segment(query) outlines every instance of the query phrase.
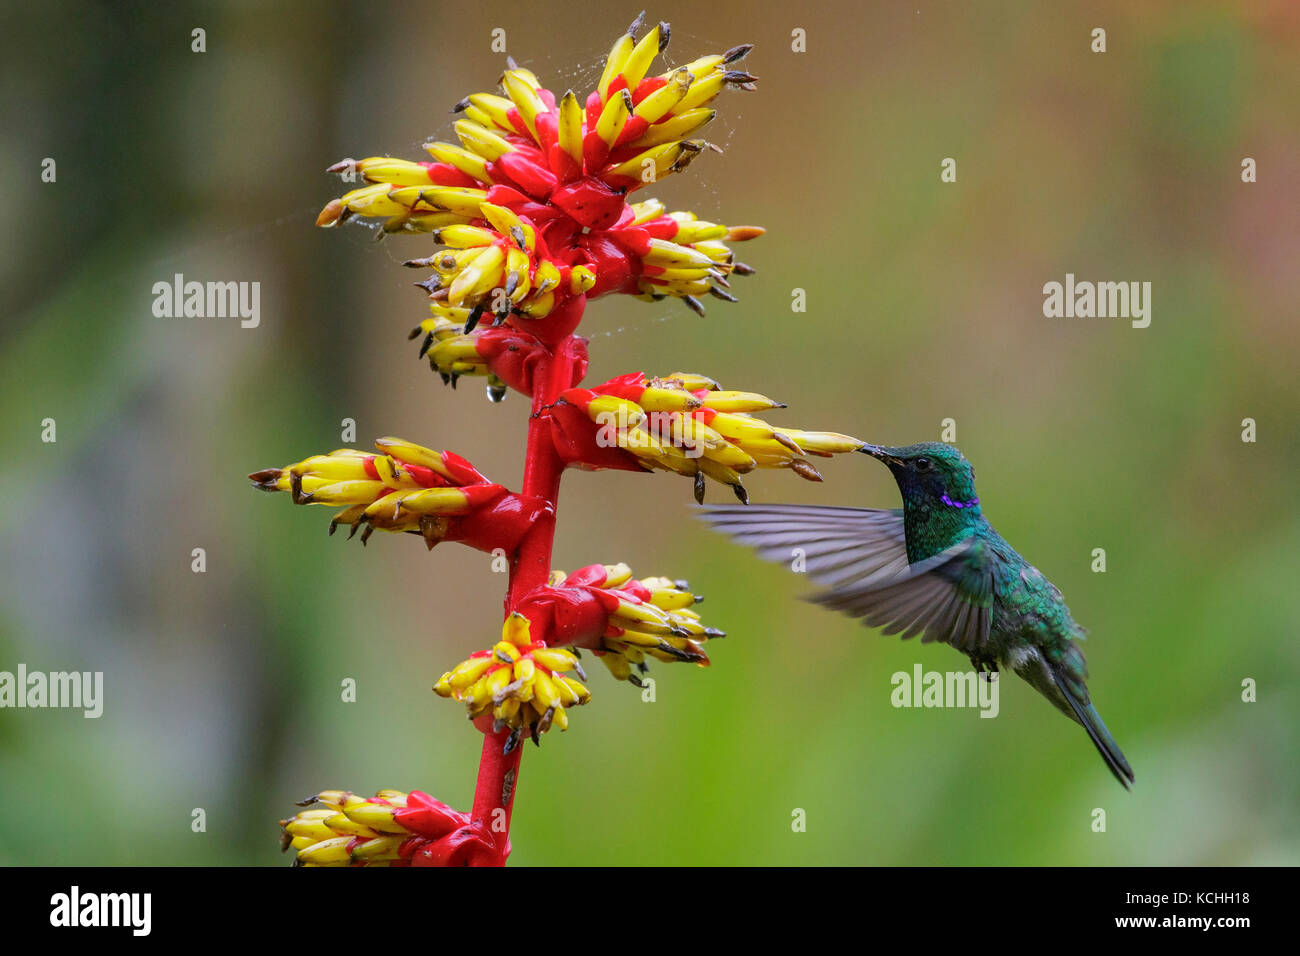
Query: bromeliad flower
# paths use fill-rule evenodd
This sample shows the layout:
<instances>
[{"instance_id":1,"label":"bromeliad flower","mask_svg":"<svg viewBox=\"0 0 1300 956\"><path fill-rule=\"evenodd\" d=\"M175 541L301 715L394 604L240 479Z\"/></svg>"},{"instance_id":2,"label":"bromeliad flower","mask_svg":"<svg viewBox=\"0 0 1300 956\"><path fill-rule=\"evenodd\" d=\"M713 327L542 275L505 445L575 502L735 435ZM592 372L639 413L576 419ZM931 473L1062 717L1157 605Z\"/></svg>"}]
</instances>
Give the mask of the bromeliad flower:
<instances>
[{"instance_id":1,"label":"bromeliad flower","mask_svg":"<svg viewBox=\"0 0 1300 956\"><path fill-rule=\"evenodd\" d=\"M471 720L491 713L494 733L511 730L504 746L504 753L511 753L526 730L535 742L553 726L566 731L568 724L567 708L587 703L591 694L580 680L586 677L574 652L561 648L552 648L532 637L529 617L517 610L508 616L503 627L501 640L492 649L479 651L441 677L434 688L436 693L465 703ZM571 670L578 678L567 676Z\"/></svg>"},{"instance_id":2,"label":"bromeliad flower","mask_svg":"<svg viewBox=\"0 0 1300 956\"><path fill-rule=\"evenodd\" d=\"M328 532L332 535L340 524L351 526L350 538L364 525L361 540L366 543L374 530L421 534L430 550L440 541L459 541L484 551L514 547L538 516L554 511L548 501L509 493L503 486L488 481L465 459L449 451L437 452L395 437L376 440L377 455L346 448L308 458L283 468L266 469L248 475L258 488L270 491L290 491L295 504L320 504L344 508L331 519Z\"/></svg>"},{"instance_id":3,"label":"bromeliad flower","mask_svg":"<svg viewBox=\"0 0 1300 956\"><path fill-rule=\"evenodd\" d=\"M610 50L600 82L583 103L572 90L558 97L531 72L511 62L501 78L502 95L478 92L456 103L458 145L434 142L425 146L433 161L415 162L388 157L340 161L330 171L360 176L368 183L327 204L317 224L330 227L354 215L385 220L384 231L428 233L448 250L408 261L408 267L433 270L425 286L436 301L465 312L464 331L471 333L485 313L532 332L550 345L569 334L579 321L585 300L617 291L652 300L676 296L702 315L700 296L707 294L732 302L728 277L753 271L735 259L727 243L761 236L759 227L731 227L699 219L691 212L671 212L657 199L629 202L631 194L684 168L712 143L694 137L717 113L709 105L726 86L753 89L756 77L733 67L752 49L745 44L655 76L648 75L652 63L668 44L670 27L664 22L637 38L643 22L640 16Z\"/></svg>"},{"instance_id":4,"label":"bromeliad flower","mask_svg":"<svg viewBox=\"0 0 1300 956\"><path fill-rule=\"evenodd\" d=\"M648 656L667 662L685 661L707 666L710 662L702 646L706 640L725 636L721 630L704 626L691 606L703 599L690 593L685 582L656 577L635 580L629 566L594 564L568 574L553 570L549 582L522 595L503 625L502 640L491 649L478 651L441 677L433 689L438 694L465 703L471 720L491 715L494 733L510 728L502 752L509 754L527 732L535 743L553 726L568 729L567 708L587 703L590 698L577 649L592 650L616 678L641 686Z\"/></svg>"},{"instance_id":5,"label":"bromeliad flower","mask_svg":"<svg viewBox=\"0 0 1300 956\"><path fill-rule=\"evenodd\" d=\"M665 662L689 662L708 667L710 662L703 646L706 640L724 637L724 631L703 625L693 605L703 600L690 592L687 582L655 576L636 580L627 564L608 565L594 564L570 573L553 571L549 583L526 594L518 604L551 643L593 650L615 677L642 686L638 675L647 672L646 656Z\"/></svg>"},{"instance_id":6,"label":"bromeliad flower","mask_svg":"<svg viewBox=\"0 0 1300 956\"><path fill-rule=\"evenodd\" d=\"M722 390L716 381L689 372L649 380L643 373L630 373L592 388L567 388L547 411L555 425L553 433L559 454L567 462L585 467L630 470L667 470L693 478L696 501L703 503L706 477L730 486L742 503L749 500L740 476L757 468L787 468L807 480L822 481L822 477L806 456L828 457L860 448L862 441L838 433L779 428L752 416L753 411L786 407L760 394Z\"/></svg>"},{"instance_id":7,"label":"bromeliad flower","mask_svg":"<svg viewBox=\"0 0 1300 956\"><path fill-rule=\"evenodd\" d=\"M319 793L298 805L325 804L322 808L305 809L282 822L282 850L296 850L295 865L311 867L374 866L388 867L464 865L473 850L491 849L492 841L485 826L473 822L471 815L456 810L420 791L382 790L370 798L338 790Z\"/></svg>"},{"instance_id":8,"label":"bromeliad flower","mask_svg":"<svg viewBox=\"0 0 1300 956\"><path fill-rule=\"evenodd\" d=\"M556 501L566 467L667 470L692 477L700 501L707 477L728 484L746 501L741 475L760 468L787 468L809 480L821 480L809 458L857 449L862 443L842 434L775 427L755 415L783 406L757 393L724 390L710 378L684 372L656 379L635 372L586 389L587 340L575 334L587 301L609 293L679 298L698 312L704 293L730 301L729 278L753 271L735 260L728 243L753 238L763 230L708 222L633 194L684 167L710 145L695 135L715 114L709 104L728 85L750 90L756 78L733 67L751 49L746 44L652 77L649 66L669 41L667 23L640 36L640 17L612 48L597 88L582 103L572 91L557 97L511 61L501 80L504 95L477 93L456 104L458 145L432 142L430 163L375 157L334 166L368 183L327 204L317 223L329 227L351 216L381 218L387 232L427 233L445 248L406 264L429 272L430 315L411 334L435 371L453 387L462 375L483 376L494 401L513 388L532 399L521 493L489 481L462 457L383 438L373 453L344 449L250 476L259 488L290 492L295 502L339 507L330 527L416 533L430 545L453 540L507 556L510 571L502 640L449 670L434 691L462 702L484 738L473 808L462 814L424 794L384 791L369 800L342 791L318 795L325 805L284 820L286 842L304 865L503 865L510 851L509 828L525 733L536 742L553 727L567 728L570 709L590 700L579 656L584 649L598 656L615 677L638 685L650 659L708 665L705 643L724 634L703 624L685 582L659 577L635 579L627 565L591 565L567 575L551 571Z\"/></svg>"}]
</instances>

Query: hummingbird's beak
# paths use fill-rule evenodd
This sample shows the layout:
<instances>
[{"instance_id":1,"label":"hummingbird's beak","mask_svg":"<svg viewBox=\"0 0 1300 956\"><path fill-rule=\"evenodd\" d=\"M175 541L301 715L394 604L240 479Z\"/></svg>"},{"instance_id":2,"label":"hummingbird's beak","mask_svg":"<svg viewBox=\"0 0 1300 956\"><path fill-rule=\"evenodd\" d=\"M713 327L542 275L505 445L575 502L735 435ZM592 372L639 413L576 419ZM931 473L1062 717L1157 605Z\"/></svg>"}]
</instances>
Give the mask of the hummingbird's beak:
<instances>
[{"instance_id":1,"label":"hummingbird's beak","mask_svg":"<svg viewBox=\"0 0 1300 956\"><path fill-rule=\"evenodd\" d=\"M888 449L882 446L874 445L868 443L864 443L855 450L871 456L887 464L895 464L899 463L899 459L889 453Z\"/></svg>"}]
</instances>

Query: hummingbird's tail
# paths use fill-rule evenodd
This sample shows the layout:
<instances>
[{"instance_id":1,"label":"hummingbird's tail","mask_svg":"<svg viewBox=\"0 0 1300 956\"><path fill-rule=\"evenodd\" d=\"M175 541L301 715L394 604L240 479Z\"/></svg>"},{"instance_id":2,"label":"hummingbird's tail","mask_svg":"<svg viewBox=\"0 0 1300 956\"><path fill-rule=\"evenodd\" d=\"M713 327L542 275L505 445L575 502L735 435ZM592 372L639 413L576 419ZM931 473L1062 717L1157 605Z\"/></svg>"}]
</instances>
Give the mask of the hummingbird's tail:
<instances>
[{"instance_id":1,"label":"hummingbird's tail","mask_svg":"<svg viewBox=\"0 0 1300 956\"><path fill-rule=\"evenodd\" d=\"M1061 652L1045 654L1037 648L1009 662L1017 674L1047 698L1059 710L1082 725L1114 776L1126 789L1130 789L1134 779L1133 771L1092 703L1086 686L1087 668L1082 654L1071 640Z\"/></svg>"},{"instance_id":2,"label":"hummingbird's tail","mask_svg":"<svg viewBox=\"0 0 1300 956\"><path fill-rule=\"evenodd\" d=\"M1056 685L1078 721L1082 725L1114 776L1126 789L1130 789L1135 778L1133 772L1124 755L1114 740L1092 702L1087 698L1085 690L1083 699L1070 688L1073 682L1064 675L1057 673L1057 668L1049 668Z\"/></svg>"}]
</instances>

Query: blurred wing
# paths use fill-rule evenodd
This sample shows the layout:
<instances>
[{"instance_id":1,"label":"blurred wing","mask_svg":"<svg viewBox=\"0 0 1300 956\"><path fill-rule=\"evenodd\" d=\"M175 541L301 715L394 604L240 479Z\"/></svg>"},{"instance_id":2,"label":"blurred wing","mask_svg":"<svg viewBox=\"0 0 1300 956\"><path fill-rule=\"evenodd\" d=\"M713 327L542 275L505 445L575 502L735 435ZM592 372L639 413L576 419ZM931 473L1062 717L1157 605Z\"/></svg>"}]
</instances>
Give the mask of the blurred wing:
<instances>
[{"instance_id":1,"label":"blurred wing","mask_svg":"<svg viewBox=\"0 0 1300 956\"><path fill-rule=\"evenodd\" d=\"M868 626L881 627L886 635L901 634L904 640L922 633L924 642L941 641L969 654L983 650L990 633L993 584L990 561L984 543L973 535L947 550L916 564L908 563L902 511L795 505L716 505L697 508L698 514L715 528L756 549L763 558L797 568L800 557L807 576L830 589L812 598L814 602L859 618Z\"/></svg>"}]
</instances>

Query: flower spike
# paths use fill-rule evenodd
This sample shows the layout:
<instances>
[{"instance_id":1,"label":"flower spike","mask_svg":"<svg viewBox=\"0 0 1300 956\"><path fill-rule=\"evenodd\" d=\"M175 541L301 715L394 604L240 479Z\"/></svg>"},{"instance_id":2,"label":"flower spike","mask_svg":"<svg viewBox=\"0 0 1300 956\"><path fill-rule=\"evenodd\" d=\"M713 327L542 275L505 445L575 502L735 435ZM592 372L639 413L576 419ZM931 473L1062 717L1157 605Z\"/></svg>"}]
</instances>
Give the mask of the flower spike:
<instances>
[{"instance_id":1,"label":"flower spike","mask_svg":"<svg viewBox=\"0 0 1300 956\"><path fill-rule=\"evenodd\" d=\"M461 703L484 738L472 811L463 814L419 791L321 792L283 823L283 844L303 866L501 865L510 851L509 828L524 740L567 727L571 710L590 700L581 652L597 655L615 678L640 687L651 660L709 666L708 642L726 635L703 623L688 583L664 577L635 578L627 564L594 564L566 574L551 568L558 494L565 467L672 472L690 477L699 502L709 478L728 485L747 502L741 476L757 468L784 468L819 482L812 458L858 449L863 443L842 434L780 427L758 417L785 406L757 392L728 390L707 376L684 371L657 378L634 372L584 389L588 341L576 334L588 301L616 293L656 302L672 297L702 315L706 296L734 303L733 277L754 273L734 255L733 245L763 236L762 227L714 222L646 195L646 188L721 149L704 138L724 89L754 90L757 78L739 65L752 48L745 44L656 73L655 62L671 41L669 24L647 25L642 14L612 43L594 90L555 92L508 56L496 91L471 93L453 106L452 141L426 143L427 159L374 156L344 160L329 168L355 186L324 206L316 225L329 228L354 218L371 220L379 239L390 233L426 234L433 242L407 261L430 305L427 317L409 333L421 356L453 389L464 375L483 378L493 402L513 388L531 399L521 494L491 481L463 458L393 438L379 439L373 452L346 448L249 475L256 487L336 509L329 532L346 523L365 542L375 530L419 534L429 546L457 540L502 559L510 577L500 641L474 653L438 678L433 691Z\"/></svg>"}]
</instances>

